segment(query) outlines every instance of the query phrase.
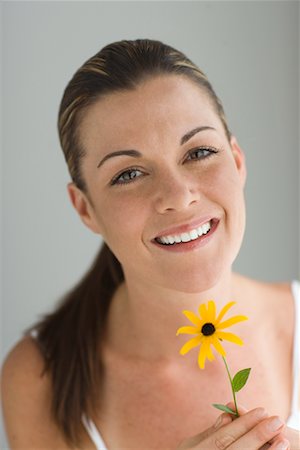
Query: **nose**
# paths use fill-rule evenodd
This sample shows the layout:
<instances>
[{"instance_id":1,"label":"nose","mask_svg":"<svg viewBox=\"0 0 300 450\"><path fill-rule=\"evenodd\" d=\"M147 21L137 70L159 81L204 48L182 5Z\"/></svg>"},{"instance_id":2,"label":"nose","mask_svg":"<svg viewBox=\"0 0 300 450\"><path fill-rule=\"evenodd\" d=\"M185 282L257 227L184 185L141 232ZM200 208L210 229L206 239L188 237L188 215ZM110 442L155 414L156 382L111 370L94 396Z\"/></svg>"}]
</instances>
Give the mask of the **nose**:
<instances>
[{"instance_id":1,"label":"nose","mask_svg":"<svg viewBox=\"0 0 300 450\"><path fill-rule=\"evenodd\" d=\"M168 212L185 210L198 201L199 197L199 190L196 182L191 176L191 174L188 176L178 172L174 173L162 174L156 184L154 191L154 203L156 211L161 214Z\"/></svg>"}]
</instances>

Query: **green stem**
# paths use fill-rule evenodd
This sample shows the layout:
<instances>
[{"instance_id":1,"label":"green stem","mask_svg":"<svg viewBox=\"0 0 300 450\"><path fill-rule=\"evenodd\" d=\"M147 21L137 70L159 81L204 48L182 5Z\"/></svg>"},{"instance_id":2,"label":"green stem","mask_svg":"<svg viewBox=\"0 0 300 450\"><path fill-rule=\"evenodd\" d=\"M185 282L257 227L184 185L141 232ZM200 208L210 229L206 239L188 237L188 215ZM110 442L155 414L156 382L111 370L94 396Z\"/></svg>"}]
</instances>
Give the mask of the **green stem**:
<instances>
[{"instance_id":1,"label":"green stem","mask_svg":"<svg viewBox=\"0 0 300 450\"><path fill-rule=\"evenodd\" d=\"M235 408L236 412L236 416L239 417L239 415L237 405L236 397L235 392L233 388L232 378L231 377L228 366L226 360L224 356L222 356L226 369L230 382L231 387L234 400Z\"/></svg>"}]
</instances>

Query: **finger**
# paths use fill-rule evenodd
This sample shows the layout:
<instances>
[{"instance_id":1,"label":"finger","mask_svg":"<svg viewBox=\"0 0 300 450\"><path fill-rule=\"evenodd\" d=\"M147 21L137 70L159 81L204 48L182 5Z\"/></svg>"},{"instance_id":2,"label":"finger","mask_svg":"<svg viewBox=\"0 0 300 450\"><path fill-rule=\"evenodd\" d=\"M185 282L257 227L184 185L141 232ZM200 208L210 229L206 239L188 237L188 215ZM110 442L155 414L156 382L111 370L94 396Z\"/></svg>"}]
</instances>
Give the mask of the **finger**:
<instances>
[{"instance_id":1,"label":"finger","mask_svg":"<svg viewBox=\"0 0 300 450\"><path fill-rule=\"evenodd\" d=\"M246 448L256 449L260 449L263 444L267 443L281 432L285 423L276 416L272 416L274 417L267 418L261 421L257 424L251 429L243 435L233 444L227 448L230 450L236 450ZM240 417L238 421L242 422L247 418L247 414ZM245 430L247 423L241 423L240 428L243 426ZM237 420L232 423L238 422Z\"/></svg>"},{"instance_id":2,"label":"finger","mask_svg":"<svg viewBox=\"0 0 300 450\"><path fill-rule=\"evenodd\" d=\"M201 448L218 449L218 450L227 448L228 447L235 442L259 423L262 419L266 417L267 413L263 408L257 408L250 411L244 415L234 420L230 423L220 428L214 433L205 439L206 442L202 441L203 446L196 447L200 450ZM247 445L244 447L239 448L252 448Z\"/></svg>"},{"instance_id":3,"label":"finger","mask_svg":"<svg viewBox=\"0 0 300 450\"><path fill-rule=\"evenodd\" d=\"M232 415L231 415L227 413L222 413L217 419L213 427L214 429L215 430L216 430L225 425L232 422L233 418Z\"/></svg>"},{"instance_id":4,"label":"finger","mask_svg":"<svg viewBox=\"0 0 300 450\"><path fill-rule=\"evenodd\" d=\"M269 447L269 450L286 450L290 449L290 442L287 440L282 438L280 439L274 440L273 444Z\"/></svg>"},{"instance_id":5,"label":"finger","mask_svg":"<svg viewBox=\"0 0 300 450\"><path fill-rule=\"evenodd\" d=\"M274 443L275 441L280 440L289 440L289 437L286 436L284 432L285 430L285 428L283 428L278 435L271 439L270 439L269 443L270 445Z\"/></svg>"},{"instance_id":6,"label":"finger","mask_svg":"<svg viewBox=\"0 0 300 450\"><path fill-rule=\"evenodd\" d=\"M238 405L238 411L239 415L243 415L247 413L250 410L241 405ZM234 411L236 411L236 408L234 403L232 402L230 402L225 405L227 406Z\"/></svg>"},{"instance_id":7,"label":"finger","mask_svg":"<svg viewBox=\"0 0 300 450\"><path fill-rule=\"evenodd\" d=\"M242 416L237 418L230 423L219 429L202 443L203 447L199 446L198 449L205 448L222 450L228 448L232 449L236 448L241 449L250 448L254 450L256 448L260 448L268 439L264 440L258 447L250 446L249 441L243 442L243 446L239 445L236 447L230 446L232 445L239 444L241 438L245 435L248 436L248 433L266 417L267 413L263 408L257 408L250 411ZM272 435L267 437L270 438L275 434L271 434Z\"/></svg>"},{"instance_id":8,"label":"finger","mask_svg":"<svg viewBox=\"0 0 300 450\"><path fill-rule=\"evenodd\" d=\"M279 444L282 445L281 442L290 442L285 438L288 436L283 436L285 435L281 432L278 436L276 436L273 438L264 446L264 450L268 448L269 449L270 449L272 444L274 443L280 447ZM240 416L245 414L245 413L249 411L242 405L238 405L238 411ZM233 410L236 410L235 405L233 402L230 402L225 405L227 406ZM263 448L259 449L262 450L263 450Z\"/></svg>"}]
</instances>

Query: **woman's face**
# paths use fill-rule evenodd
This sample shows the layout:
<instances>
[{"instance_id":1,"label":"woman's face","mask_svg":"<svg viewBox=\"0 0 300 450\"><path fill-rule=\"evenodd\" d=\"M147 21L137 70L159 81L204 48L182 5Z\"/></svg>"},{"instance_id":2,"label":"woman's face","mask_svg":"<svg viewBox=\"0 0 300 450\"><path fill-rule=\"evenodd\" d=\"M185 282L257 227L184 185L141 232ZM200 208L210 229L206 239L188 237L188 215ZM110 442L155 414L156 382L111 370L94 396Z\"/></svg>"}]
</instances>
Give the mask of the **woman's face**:
<instances>
[{"instance_id":1,"label":"woman's face","mask_svg":"<svg viewBox=\"0 0 300 450\"><path fill-rule=\"evenodd\" d=\"M68 187L71 199L85 224L95 232L100 234L121 263L127 279L150 283L185 292L195 292L213 287L223 272L229 270L239 250L243 236L245 219L243 189L246 175L243 154L234 137L229 144L222 125L207 96L197 85L182 76L172 75L157 77L144 82L134 90L115 93L102 98L87 110L80 126L80 140L87 154L82 161L82 174L86 182L91 203L84 194L71 183Z\"/></svg>"}]
</instances>

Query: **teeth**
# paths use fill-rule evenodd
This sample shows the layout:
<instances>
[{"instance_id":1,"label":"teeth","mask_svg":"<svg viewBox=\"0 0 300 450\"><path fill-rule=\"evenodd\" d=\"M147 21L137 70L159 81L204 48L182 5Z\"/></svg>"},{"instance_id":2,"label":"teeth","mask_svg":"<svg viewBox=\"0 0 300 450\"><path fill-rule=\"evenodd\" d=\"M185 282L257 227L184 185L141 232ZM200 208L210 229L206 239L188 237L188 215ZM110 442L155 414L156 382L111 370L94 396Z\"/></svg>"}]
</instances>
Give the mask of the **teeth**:
<instances>
[{"instance_id":1,"label":"teeth","mask_svg":"<svg viewBox=\"0 0 300 450\"><path fill-rule=\"evenodd\" d=\"M180 237L183 243L184 242L188 242L192 239L191 238L189 234L190 233L182 233L180 236Z\"/></svg>"},{"instance_id":2,"label":"teeth","mask_svg":"<svg viewBox=\"0 0 300 450\"><path fill-rule=\"evenodd\" d=\"M167 236L167 239L169 244L173 244L175 241L175 237L169 236Z\"/></svg>"},{"instance_id":3,"label":"teeth","mask_svg":"<svg viewBox=\"0 0 300 450\"><path fill-rule=\"evenodd\" d=\"M211 224L207 223L203 225L202 228L204 234L208 232L210 228L210 225Z\"/></svg>"},{"instance_id":4,"label":"teeth","mask_svg":"<svg viewBox=\"0 0 300 450\"><path fill-rule=\"evenodd\" d=\"M200 237L203 233L204 235L204 231L202 227L199 227L197 230L198 236Z\"/></svg>"},{"instance_id":5,"label":"teeth","mask_svg":"<svg viewBox=\"0 0 300 450\"><path fill-rule=\"evenodd\" d=\"M211 222L208 222L201 226L188 232L182 233L178 235L171 235L165 236L158 238L157 239L158 242L167 245L175 244L173 243L189 242L196 239L204 234L206 234L211 228Z\"/></svg>"},{"instance_id":6,"label":"teeth","mask_svg":"<svg viewBox=\"0 0 300 450\"><path fill-rule=\"evenodd\" d=\"M189 234L190 234L191 239L194 240L198 238L199 236L198 232L196 230L192 230Z\"/></svg>"}]
</instances>

